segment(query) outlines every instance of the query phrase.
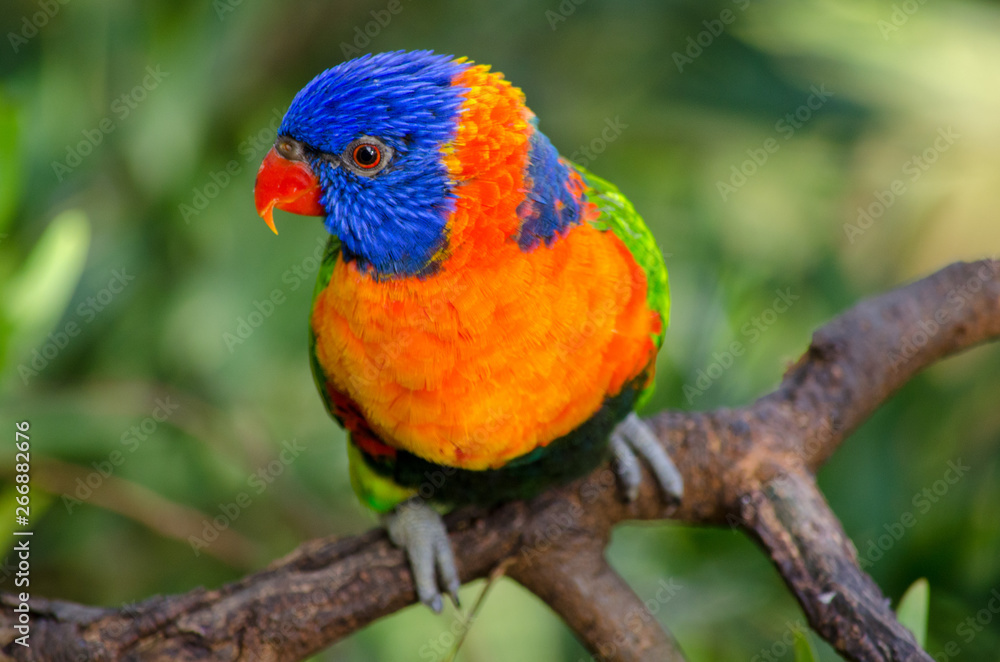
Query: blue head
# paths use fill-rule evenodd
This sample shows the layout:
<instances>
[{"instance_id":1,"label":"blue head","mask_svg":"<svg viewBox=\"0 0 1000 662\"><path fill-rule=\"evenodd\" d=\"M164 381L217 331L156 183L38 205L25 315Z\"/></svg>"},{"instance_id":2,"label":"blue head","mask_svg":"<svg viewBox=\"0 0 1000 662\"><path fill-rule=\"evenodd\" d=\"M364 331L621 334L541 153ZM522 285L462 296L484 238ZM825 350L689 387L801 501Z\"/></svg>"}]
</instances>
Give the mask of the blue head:
<instances>
[{"instance_id":1,"label":"blue head","mask_svg":"<svg viewBox=\"0 0 1000 662\"><path fill-rule=\"evenodd\" d=\"M453 205L452 186L442 159L442 148L454 138L463 90L452 85L453 78L469 65L429 51L383 53L351 60L321 73L296 95L279 128L278 152L306 162L320 181L320 202L326 214L326 228L341 240L345 256L383 276L419 275L433 268L432 258L446 243L445 226Z\"/></svg>"}]
</instances>

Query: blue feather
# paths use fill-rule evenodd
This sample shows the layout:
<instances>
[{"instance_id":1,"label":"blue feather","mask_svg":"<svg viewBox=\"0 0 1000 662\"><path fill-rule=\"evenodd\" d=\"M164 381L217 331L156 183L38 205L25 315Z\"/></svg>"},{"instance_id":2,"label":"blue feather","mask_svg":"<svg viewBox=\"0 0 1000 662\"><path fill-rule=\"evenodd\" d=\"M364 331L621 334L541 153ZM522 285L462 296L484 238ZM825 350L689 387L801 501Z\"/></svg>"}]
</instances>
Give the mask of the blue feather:
<instances>
[{"instance_id":1,"label":"blue feather","mask_svg":"<svg viewBox=\"0 0 1000 662\"><path fill-rule=\"evenodd\" d=\"M518 238L520 249L527 251L533 250L543 241L547 247L563 232L579 222L580 212L579 205L568 188L569 171L567 166L559 160L558 153L547 137L536 128L533 132L530 141L528 177L531 187L524 200L518 207L518 214L522 221Z\"/></svg>"},{"instance_id":2,"label":"blue feather","mask_svg":"<svg viewBox=\"0 0 1000 662\"><path fill-rule=\"evenodd\" d=\"M283 120L278 133L303 142L311 151L310 163L325 190L321 201L327 210L326 227L341 240L345 257L373 270L378 277L425 275L434 270L433 257L446 243L446 222L455 204L440 148L454 138L464 89L452 85L453 78L470 65L429 51L396 52L360 57L322 72L297 94ZM361 176L321 155L340 155L352 141L362 136L375 136L394 149L393 161L374 177Z\"/></svg>"}]
</instances>

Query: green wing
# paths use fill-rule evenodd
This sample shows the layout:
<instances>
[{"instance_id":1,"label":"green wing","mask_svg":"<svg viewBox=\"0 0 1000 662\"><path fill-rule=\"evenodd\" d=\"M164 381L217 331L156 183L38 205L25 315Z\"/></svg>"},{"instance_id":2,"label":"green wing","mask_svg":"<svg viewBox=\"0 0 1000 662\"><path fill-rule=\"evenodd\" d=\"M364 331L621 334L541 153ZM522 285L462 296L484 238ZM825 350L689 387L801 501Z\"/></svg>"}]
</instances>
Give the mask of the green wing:
<instances>
[{"instance_id":1,"label":"green wing","mask_svg":"<svg viewBox=\"0 0 1000 662\"><path fill-rule=\"evenodd\" d=\"M651 309L659 311L663 320L663 328L655 338L656 345L660 348L669 320L670 300L667 269L662 255L651 232L629 201L614 185L574 164L590 188L587 192L588 200L596 204L601 213L593 225L599 229L610 230L624 242L647 277L647 300Z\"/></svg>"},{"instance_id":2,"label":"green wing","mask_svg":"<svg viewBox=\"0 0 1000 662\"><path fill-rule=\"evenodd\" d=\"M334 266L339 256L341 243L336 235L331 234L325 247L324 252L312 298L312 306L314 306L316 300L319 295L327 286L331 277Z\"/></svg>"},{"instance_id":3,"label":"green wing","mask_svg":"<svg viewBox=\"0 0 1000 662\"><path fill-rule=\"evenodd\" d=\"M661 331L653 337L657 348L661 347L669 321L670 299L667 269L663 257L652 234L639 214L625 196L611 183L573 164L589 187L586 194L589 201L595 203L601 214L592 224L599 229L612 231L626 245L647 278L647 301L651 310L659 311L662 321ZM641 395L636 405L637 410L650 398L653 388L651 384Z\"/></svg>"}]
</instances>

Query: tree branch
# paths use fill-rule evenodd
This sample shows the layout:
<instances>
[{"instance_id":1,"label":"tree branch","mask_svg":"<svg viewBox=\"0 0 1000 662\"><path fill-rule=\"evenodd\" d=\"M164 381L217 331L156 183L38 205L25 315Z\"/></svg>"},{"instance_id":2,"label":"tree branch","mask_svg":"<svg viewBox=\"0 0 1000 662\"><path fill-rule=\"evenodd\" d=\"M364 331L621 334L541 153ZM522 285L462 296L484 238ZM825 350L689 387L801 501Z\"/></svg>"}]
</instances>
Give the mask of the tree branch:
<instances>
[{"instance_id":1,"label":"tree branch","mask_svg":"<svg viewBox=\"0 0 1000 662\"><path fill-rule=\"evenodd\" d=\"M549 491L530 502L511 502L488 512L462 510L447 518L463 581L484 577L498 564L514 557L509 573L550 604L566 620L589 649L600 657L615 645L610 659L681 659L669 637L627 618L640 603L600 558L613 526L626 519L670 519L692 523L737 524L761 544L802 606L813 628L850 660L930 660L896 620L875 583L857 565L856 552L816 487L812 476L846 436L917 372L943 357L1000 336L1000 262L987 261L953 264L928 278L861 303L817 331L807 353L787 372L779 388L747 407L706 412L662 412L650 420L685 479L684 501L675 508L664 504L648 476L636 502L622 503L611 469L603 467L570 485ZM84 654L95 660L298 660L417 600L403 554L378 530L352 538L311 540L262 571L213 590L197 589L184 595L152 598L127 609L97 609L37 598L31 599L32 648L14 645L16 622L9 607L0 612L0 650L16 659L74 659ZM14 595L0 595L5 607L17 604Z\"/></svg>"},{"instance_id":2,"label":"tree branch","mask_svg":"<svg viewBox=\"0 0 1000 662\"><path fill-rule=\"evenodd\" d=\"M544 520L535 521L521 541L521 549L506 573L549 605L577 635L584 644L602 660L685 662L679 646L659 624L643 602L605 560L604 553L610 530L583 518L577 520L565 510L565 503L556 502L549 507L543 506ZM613 477L604 474L601 483L589 485L594 489L613 491ZM579 502L569 501L571 509L584 507ZM605 537L594 537L595 528L604 531ZM670 599L674 594L671 588L664 600Z\"/></svg>"},{"instance_id":3,"label":"tree branch","mask_svg":"<svg viewBox=\"0 0 1000 662\"><path fill-rule=\"evenodd\" d=\"M836 517L824 500L811 476L797 472L778 476L744 502L743 515L756 539L769 553L817 631L839 651L856 660L888 660L932 662L932 658L918 647L910 632L900 625L877 586L858 566L855 551Z\"/></svg>"}]
</instances>

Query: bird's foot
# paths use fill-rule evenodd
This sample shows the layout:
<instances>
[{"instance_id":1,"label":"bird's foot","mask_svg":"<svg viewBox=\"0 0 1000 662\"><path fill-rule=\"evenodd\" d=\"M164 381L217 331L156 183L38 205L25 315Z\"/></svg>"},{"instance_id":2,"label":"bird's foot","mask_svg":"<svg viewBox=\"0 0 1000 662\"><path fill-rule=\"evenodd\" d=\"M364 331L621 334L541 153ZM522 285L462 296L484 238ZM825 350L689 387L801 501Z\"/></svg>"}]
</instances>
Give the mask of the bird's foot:
<instances>
[{"instance_id":1,"label":"bird's foot","mask_svg":"<svg viewBox=\"0 0 1000 662\"><path fill-rule=\"evenodd\" d=\"M442 612L443 601L439 585L449 594L455 606L459 606L458 592L460 585L453 552L446 528L439 514L420 500L411 500L398 505L393 512L385 516L384 522L390 538L394 544L406 550L419 599L436 613Z\"/></svg>"},{"instance_id":2,"label":"bird's foot","mask_svg":"<svg viewBox=\"0 0 1000 662\"><path fill-rule=\"evenodd\" d=\"M613 431L610 438L610 443L615 459L615 469L622 484L627 500L632 501L637 497L641 480L641 471L638 457L642 457L650 466L660 486L668 498L680 502L683 492L683 480L679 471L649 426L633 412L620 422Z\"/></svg>"}]
</instances>

